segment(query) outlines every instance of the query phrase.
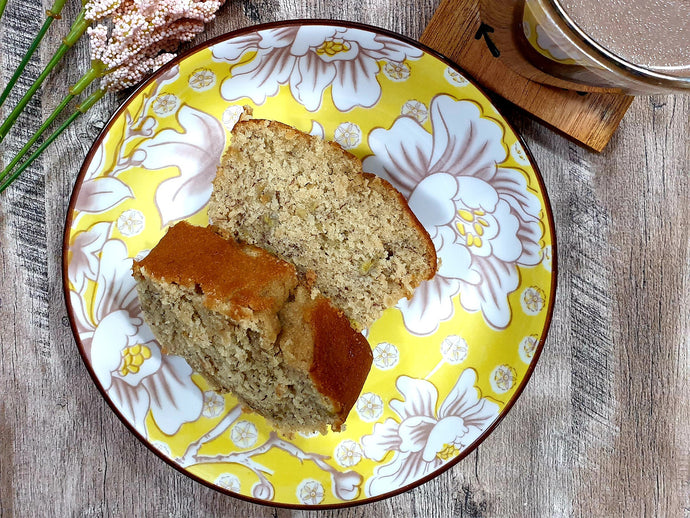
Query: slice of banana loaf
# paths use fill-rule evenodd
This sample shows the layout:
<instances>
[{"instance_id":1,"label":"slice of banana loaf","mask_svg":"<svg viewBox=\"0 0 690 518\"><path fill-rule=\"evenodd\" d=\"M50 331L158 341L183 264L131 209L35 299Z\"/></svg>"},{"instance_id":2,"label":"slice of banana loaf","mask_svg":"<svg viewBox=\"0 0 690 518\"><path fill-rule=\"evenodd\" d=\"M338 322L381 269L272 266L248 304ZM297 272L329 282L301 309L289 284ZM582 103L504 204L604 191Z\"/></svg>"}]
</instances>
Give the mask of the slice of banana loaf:
<instances>
[{"instance_id":1,"label":"slice of banana loaf","mask_svg":"<svg viewBox=\"0 0 690 518\"><path fill-rule=\"evenodd\" d=\"M321 295L311 296L310 291L300 284L293 266L262 249L222 238L210 228L194 226L181 222L172 227L148 256L132 266L144 316L165 352L182 356L215 390L233 393L243 405L257 412L285 432L340 430L364 383L372 362L371 350L365 338L350 327L346 317Z\"/></svg>"},{"instance_id":2,"label":"slice of banana loaf","mask_svg":"<svg viewBox=\"0 0 690 518\"><path fill-rule=\"evenodd\" d=\"M301 276L314 276L314 285L350 318L352 325L358 329L366 328L378 318L385 309L404 297L410 297L417 286L434 275L437 267L435 248L428 234L411 211L402 195L383 179L362 171L361 161L335 144L304 133L279 122L263 120L246 120L234 125L231 145L218 170L209 206L209 218L223 236L258 245L295 265Z\"/></svg>"}]
</instances>

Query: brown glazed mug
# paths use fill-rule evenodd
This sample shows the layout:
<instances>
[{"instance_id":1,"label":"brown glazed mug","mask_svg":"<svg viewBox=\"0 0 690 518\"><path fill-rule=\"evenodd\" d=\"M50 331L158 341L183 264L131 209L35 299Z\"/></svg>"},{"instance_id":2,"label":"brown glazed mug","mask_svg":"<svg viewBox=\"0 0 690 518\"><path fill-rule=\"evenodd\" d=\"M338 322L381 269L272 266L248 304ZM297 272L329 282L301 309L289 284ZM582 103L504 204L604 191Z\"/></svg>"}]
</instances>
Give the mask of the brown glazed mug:
<instances>
[{"instance_id":1,"label":"brown glazed mug","mask_svg":"<svg viewBox=\"0 0 690 518\"><path fill-rule=\"evenodd\" d=\"M646 0L479 0L482 25L482 30L486 31L487 42L494 46L494 52L509 68L535 82L577 91L645 94L690 91L690 0L664 0L653 2ZM656 10L654 4L664 5Z\"/></svg>"}]
</instances>

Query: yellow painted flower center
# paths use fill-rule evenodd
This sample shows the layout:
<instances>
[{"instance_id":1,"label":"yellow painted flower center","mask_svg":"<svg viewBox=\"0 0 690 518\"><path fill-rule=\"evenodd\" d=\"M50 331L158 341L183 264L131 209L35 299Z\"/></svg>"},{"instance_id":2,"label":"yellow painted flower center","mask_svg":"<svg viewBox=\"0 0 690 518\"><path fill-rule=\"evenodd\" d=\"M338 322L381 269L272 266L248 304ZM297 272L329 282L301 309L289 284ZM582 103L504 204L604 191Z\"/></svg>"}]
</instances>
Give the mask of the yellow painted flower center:
<instances>
[{"instance_id":1,"label":"yellow painted flower center","mask_svg":"<svg viewBox=\"0 0 690 518\"><path fill-rule=\"evenodd\" d=\"M453 444L444 444L444 448L437 453L437 457L442 460L447 460L454 457L459 454L460 450Z\"/></svg>"},{"instance_id":2,"label":"yellow painted flower center","mask_svg":"<svg viewBox=\"0 0 690 518\"><path fill-rule=\"evenodd\" d=\"M466 210L462 209L457 211L458 217L456 224L459 233L465 240L467 246L472 247L481 248L483 243L482 238L484 234L485 228L489 226L489 222L483 217L486 213L482 209Z\"/></svg>"},{"instance_id":3,"label":"yellow painted flower center","mask_svg":"<svg viewBox=\"0 0 690 518\"><path fill-rule=\"evenodd\" d=\"M123 361L119 371L122 376L126 376L128 374L135 374L139 372L141 366L145 360L151 358L151 350L146 346L138 344L133 346L125 348L122 352Z\"/></svg>"},{"instance_id":4,"label":"yellow painted flower center","mask_svg":"<svg viewBox=\"0 0 690 518\"><path fill-rule=\"evenodd\" d=\"M331 57L339 53L349 51L351 47L347 43L342 40L327 40L315 51L319 55L326 55Z\"/></svg>"}]
</instances>

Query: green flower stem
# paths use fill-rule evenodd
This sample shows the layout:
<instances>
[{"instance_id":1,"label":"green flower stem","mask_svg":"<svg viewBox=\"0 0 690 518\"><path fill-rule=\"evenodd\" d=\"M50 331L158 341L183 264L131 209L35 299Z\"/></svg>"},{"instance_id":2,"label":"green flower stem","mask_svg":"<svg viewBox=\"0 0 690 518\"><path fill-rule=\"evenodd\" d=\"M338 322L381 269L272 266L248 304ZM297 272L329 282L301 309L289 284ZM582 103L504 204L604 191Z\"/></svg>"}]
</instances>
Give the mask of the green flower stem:
<instances>
[{"instance_id":1,"label":"green flower stem","mask_svg":"<svg viewBox=\"0 0 690 518\"><path fill-rule=\"evenodd\" d=\"M22 159L40 137L67 106L73 98L77 96L95 80L102 75L104 67L101 62L94 62L89 70L69 89L69 93L60 103L27 142L18 153L0 173L0 181L8 175L12 170Z\"/></svg>"},{"instance_id":2,"label":"green flower stem","mask_svg":"<svg viewBox=\"0 0 690 518\"><path fill-rule=\"evenodd\" d=\"M40 44L43 38L54 20L61 18L60 14L67 0L55 0L52 7L46 11L47 18L15 71L0 96L0 107L2 106L33 55ZM0 0L0 16L1 18L7 0Z\"/></svg>"},{"instance_id":3,"label":"green flower stem","mask_svg":"<svg viewBox=\"0 0 690 518\"><path fill-rule=\"evenodd\" d=\"M13 159L7 165L0 174L0 181L20 162L29 150L35 143L55 119L64 109L75 96L71 94L64 98L60 104L56 108L47 119L32 136Z\"/></svg>"},{"instance_id":4,"label":"green flower stem","mask_svg":"<svg viewBox=\"0 0 690 518\"><path fill-rule=\"evenodd\" d=\"M14 124L21 113L43 82L53 69L59 62L70 47L74 45L87 29L90 23L85 17L85 9L82 9L72 26L70 31L43 71L29 89L14 109L0 127L0 142L4 139L11 128Z\"/></svg>"},{"instance_id":5,"label":"green flower stem","mask_svg":"<svg viewBox=\"0 0 690 518\"><path fill-rule=\"evenodd\" d=\"M71 87L69 89L70 94L77 96L95 80L103 76L107 71L105 65L100 61L93 61L89 70Z\"/></svg>"},{"instance_id":6,"label":"green flower stem","mask_svg":"<svg viewBox=\"0 0 690 518\"><path fill-rule=\"evenodd\" d=\"M28 159L21 164L14 172L0 183L0 193L4 191L37 157L41 155L44 150L66 129L81 115L87 111L99 100L105 95L106 89L101 89L92 93L84 102L77 106L76 110L64 121L62 125L45 140Z\"/></svg>"}]
</instances>

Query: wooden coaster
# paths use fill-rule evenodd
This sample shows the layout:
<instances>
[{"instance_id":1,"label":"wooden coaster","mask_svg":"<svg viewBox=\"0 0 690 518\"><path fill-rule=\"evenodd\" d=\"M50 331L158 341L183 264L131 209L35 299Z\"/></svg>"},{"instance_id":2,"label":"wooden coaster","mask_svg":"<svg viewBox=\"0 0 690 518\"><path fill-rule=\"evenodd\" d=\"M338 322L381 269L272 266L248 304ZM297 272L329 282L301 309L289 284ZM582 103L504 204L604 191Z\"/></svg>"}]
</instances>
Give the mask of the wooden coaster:
<instances>
[{"instance_id":1,"label":"wooden coaster","mask_svg":"<svg viewBox=\"0 0 690 518\"><path fill-rule=\"evenodd\" d=\"M556 130L598 152L603 151L634 98L623 94L577 92L545 85L529 80L506 67L499 58L493 55L500 53L500 48L491 39L491 33L479 31L482 24L479 14L479 0L442 0L432 19L419 40L454 61L478 81L482 86L524 109Z\"/></svg>"}]
</instances>

